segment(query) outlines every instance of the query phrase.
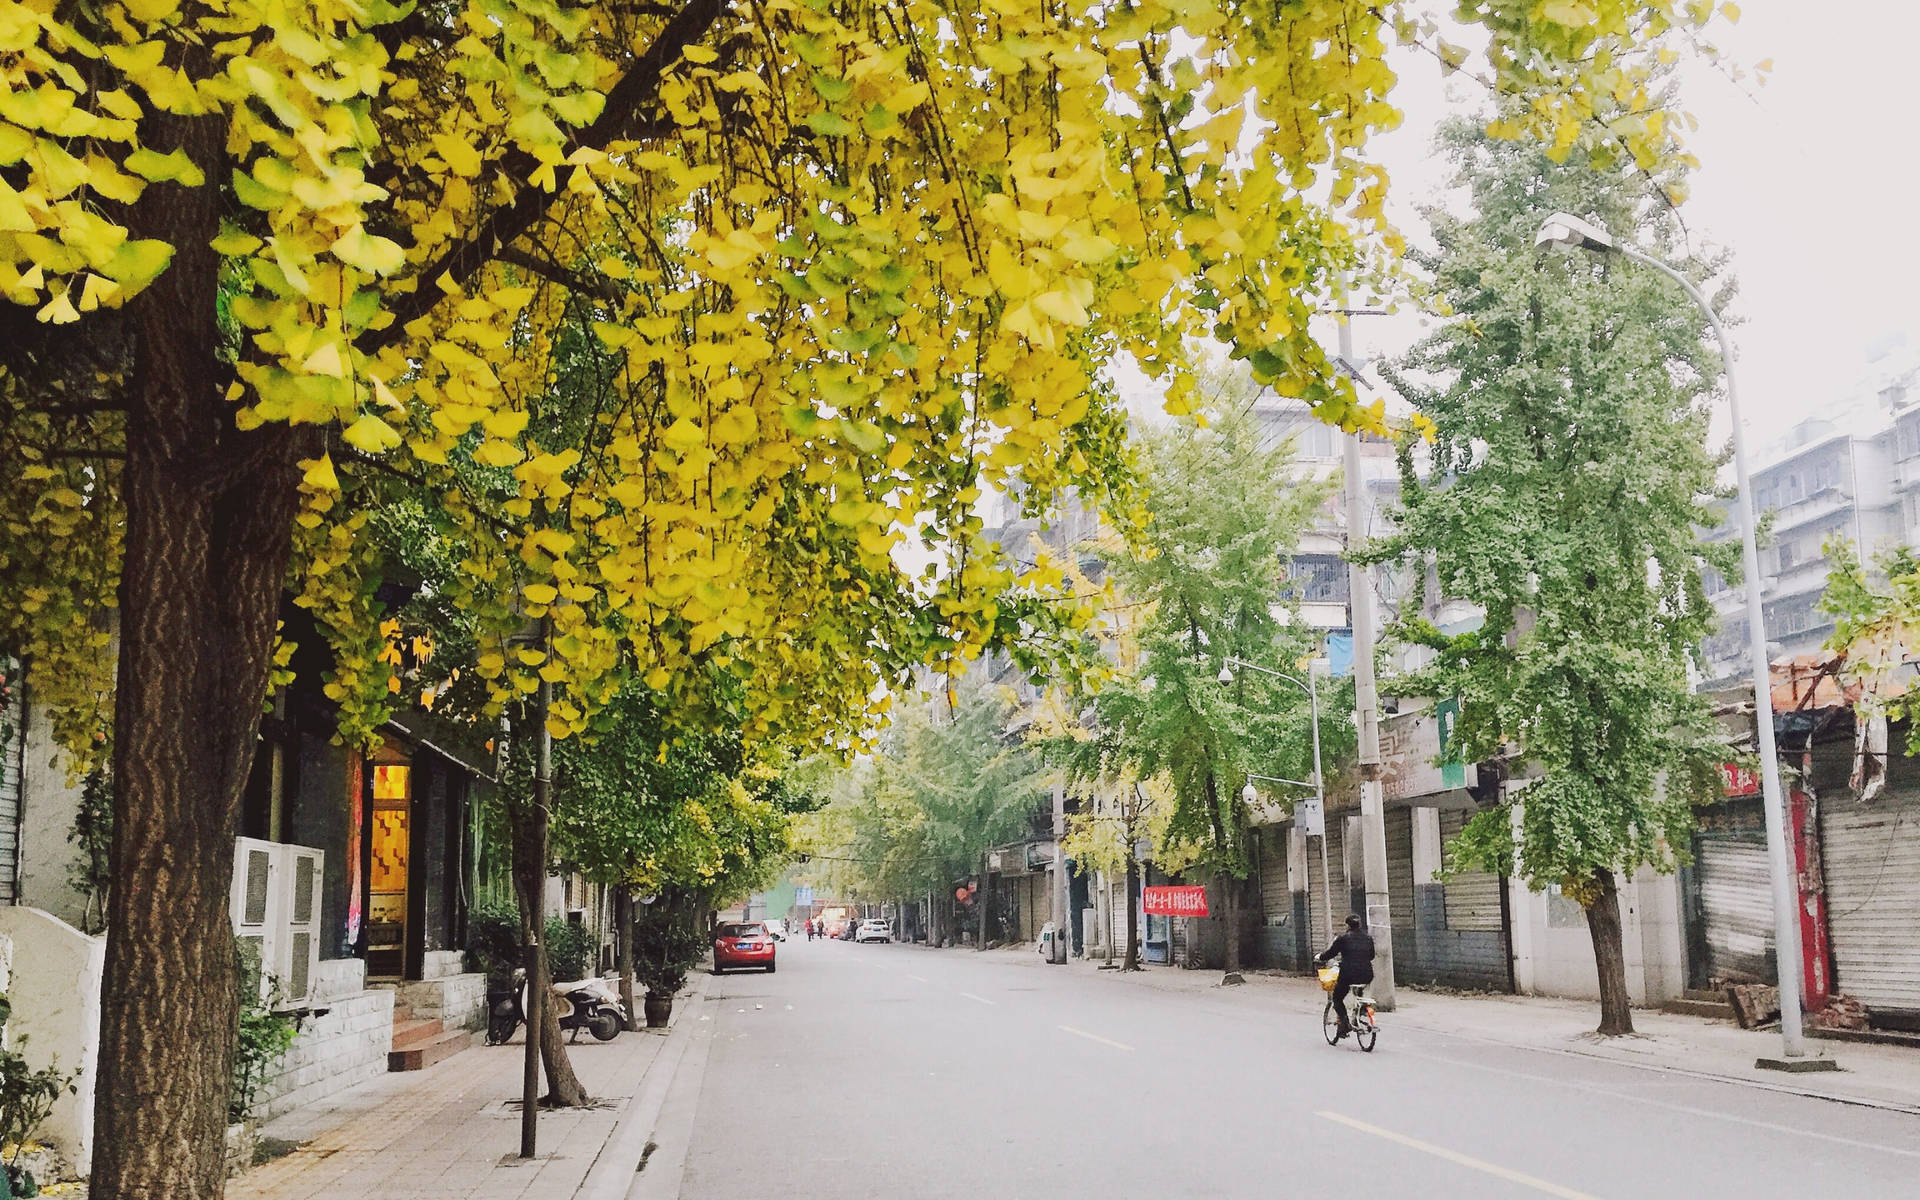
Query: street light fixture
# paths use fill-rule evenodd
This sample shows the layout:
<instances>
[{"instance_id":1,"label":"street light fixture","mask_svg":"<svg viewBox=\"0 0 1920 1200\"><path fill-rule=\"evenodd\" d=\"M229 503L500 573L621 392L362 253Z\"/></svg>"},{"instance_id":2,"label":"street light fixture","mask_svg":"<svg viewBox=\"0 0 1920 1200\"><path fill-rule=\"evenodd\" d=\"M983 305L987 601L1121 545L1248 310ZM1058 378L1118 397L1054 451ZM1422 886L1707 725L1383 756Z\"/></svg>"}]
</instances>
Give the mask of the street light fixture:
<instances>
[{"instance_id":1,"label":"street light fixture","mask_svg":"<svg viewBox=\"0 0 1920 1200\"><path fill-rule=\"evenodd\" d=\"M1217 680L1224 686L1234 682L1233 666L1275 677L1302 689L1308 696L1310 703L1313 757L1313 777L1311 783L1323 823L1325 819L1324 787L1317 693L1311 663L1306 673L1306 682L1283 672L1228 655L1224 657ZM1324 907L1331 941L1334 917L1330 899L1330 876L1328 872L1326 838L1323 824L1320 840ZM1268 779L1272 777L1250 775L1242 795L1250 804L1257 794L1251 779ZM1300 785L1302 781L1274 779L1271 781Z\"/></svg>"},{"instance_id":2,"label":"street light fixture","mask_svg":"<svg viewBox=\"0 0 1920 1200\"><path fill-rule=\"evenodd\" d=\"M1593 224L1561 211L1548 216L1535 237L1536 249L1570 253L1583 250L1598 255L1614 254L1663 274L1677 284L1700 309L1717 338L1726 374L1741 533L1751 670L1774 909L1777 979L1781 1009L1782 1059L1759 1058L1758 1067L1793 1071L1838 1069L1832 1058L1808 1056L1804 1037L1801 996L1802 952L1788 828L1776 750L1768 651L1761 594L1754 509L1737 394L1733 348L1724 325L1706 297L1676 268L1627 246Z\"/></svg>"}]
</instances>

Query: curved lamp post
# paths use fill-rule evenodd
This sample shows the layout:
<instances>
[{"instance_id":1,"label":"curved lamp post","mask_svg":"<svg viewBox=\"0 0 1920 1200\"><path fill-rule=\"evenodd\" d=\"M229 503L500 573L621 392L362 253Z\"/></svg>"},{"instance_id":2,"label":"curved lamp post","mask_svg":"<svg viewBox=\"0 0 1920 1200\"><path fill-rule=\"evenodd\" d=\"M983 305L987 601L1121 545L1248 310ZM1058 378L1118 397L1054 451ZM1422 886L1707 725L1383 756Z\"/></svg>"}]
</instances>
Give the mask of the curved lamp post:
<instances>
[{"instance_id":1,"label":"curved lamp post","mask_svg":"<svg viewBox=\"0 0 1920 1200\"><path fill-rule=\"evenodd\" d=\"M1320 853L1322 869L1323 901L1328 926L1327 935L1331 941L1334 916L1331 904L1325 831L1324 778L1322 766L1318 703L1313 671L1308 669L1305 683L1294 676L1229 655L1224 658L1217 681L1224 686L1234 682L1233 666L1250 670L1282 680L1304 691L1310 700L1313 756L1313 778L1310 784L1301 781L1249 774L1249 782L1243 791L1243 799L1251 803L1257 792L1250 780L1256 779L1299 786L1311 786L1322 815L1323 828L1320 837Z\"/></svg>"},{"instance_id":2,"label":"curved lamp post","mask_svg":"<svg viewBox=\"0 0 1920 1200\"><path fill-rule=\"evenodd\" d=\"M1750 660L1773 897L1777 974L1784 1055L1781 1059L1760 1058L1759 1067L1786 1070L1831 1069L1833 1059L1807 1055L1803 1027L1801 989L1802 958L1798 898L1791 861L1791 844L1775 745L1774 720L1757 548L1756 524L1735 379L1734 350L1724 326L1708 299L1676 268L1625 245L1597 226L1572 215L1558 212L1547 218L1535 236L1535 249L1572 253L1582 250L1600 256L1614 255L1657 271L1677 284L1700 309L1718 340L1726 376L1742 540L1742 564L1749 633Z\"/></svg>"}]
</instances>

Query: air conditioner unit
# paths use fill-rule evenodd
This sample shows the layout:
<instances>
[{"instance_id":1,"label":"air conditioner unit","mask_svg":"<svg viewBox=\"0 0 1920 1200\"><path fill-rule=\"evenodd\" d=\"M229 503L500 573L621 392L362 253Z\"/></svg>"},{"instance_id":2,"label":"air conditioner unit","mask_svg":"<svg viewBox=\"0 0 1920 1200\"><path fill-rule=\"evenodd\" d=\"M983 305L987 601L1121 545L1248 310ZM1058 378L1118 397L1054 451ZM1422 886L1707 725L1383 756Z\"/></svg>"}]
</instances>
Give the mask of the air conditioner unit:
<instances>
[{"instance_id":1,"label":"air conditioner unit","mask_svg":"<svg viewBox=\"0 0 1920 1200\"><path fill-rule=\"evenodd\" d=\"M297 1008L309 1006L318 957L324 851L315 848L239 837L236 841L234 877L230 903L237 941L254 949L261 967L260 998L272 997L277 1007Z\"/></svg>"}]
</instances>

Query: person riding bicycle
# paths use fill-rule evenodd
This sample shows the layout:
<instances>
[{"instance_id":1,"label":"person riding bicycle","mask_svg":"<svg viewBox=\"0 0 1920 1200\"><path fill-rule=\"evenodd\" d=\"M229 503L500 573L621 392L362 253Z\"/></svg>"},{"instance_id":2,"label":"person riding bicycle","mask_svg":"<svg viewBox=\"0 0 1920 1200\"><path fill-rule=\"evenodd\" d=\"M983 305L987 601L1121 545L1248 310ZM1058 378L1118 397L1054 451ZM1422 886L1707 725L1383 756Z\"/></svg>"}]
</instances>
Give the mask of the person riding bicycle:
<instances>
[{"instance_id":1,"label":"person riding bicycle","mask_svg":"<svg viewBox=\"0 0 1920 1200\"><path fill-rule=\"evenodd\" d=\"M1361 930L1361 920L1356 914L1346 917L1346 930L1316 960L1316 965L1323 966L1331 959L1338 957L1340 961L1338 974L1332 996L1332 1003L1338 1022L1336 1042L1352 1032L1346 1002L1351 987L1370 983L1374 980L1373 962L1375 955L1374 937Z\"/></svg>"}]
</instances>

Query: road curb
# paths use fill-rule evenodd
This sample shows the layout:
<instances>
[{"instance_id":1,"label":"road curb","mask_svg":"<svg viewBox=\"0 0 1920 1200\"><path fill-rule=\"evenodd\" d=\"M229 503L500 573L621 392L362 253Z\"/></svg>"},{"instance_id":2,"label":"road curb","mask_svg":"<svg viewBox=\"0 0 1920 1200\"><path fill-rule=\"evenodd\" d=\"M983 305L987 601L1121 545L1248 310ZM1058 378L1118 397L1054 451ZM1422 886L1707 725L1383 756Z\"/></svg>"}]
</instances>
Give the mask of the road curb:
<instances>
[{"instance_id":1,"label":"road curb","mask_svg":"<svg viewBox=\"0 0 1920 1200\"><path fill-rule=\"evenodd\" d=\"M1508 1038L1396 1018L1395 1025L1470 1042L1582 1058L1636 1070L1692 1078L1840 1104L1920 1117L1920 1104L1819 1090L1782 1081L1765 1080L1705 1069L1646 1062L1573 1046L1555 1045L1522 1039ZM1125 985L1168 994L1181 994L1217 990L1217 984L1199 988L1188 985L1155 984L1146 974L1103 972ZM1257 973L1279 982L1303 978L1284 973L1261 972Z\"/></svg>"},{"instance_id":2,"label":"road curb","mask_svg":"<svg viewBox=\"0 0 1920 1200\"><path fill-rule=\"evenodd\" d=\"M694 1023L686 1017L703 1006L709 977L699 974L686 992L676 1000L663 1045L636 1082L635 1092L575 1193L574 1200L624 1200L646 1155L673 1079L691 1040Z\"/></svg>"}]
</instances>

